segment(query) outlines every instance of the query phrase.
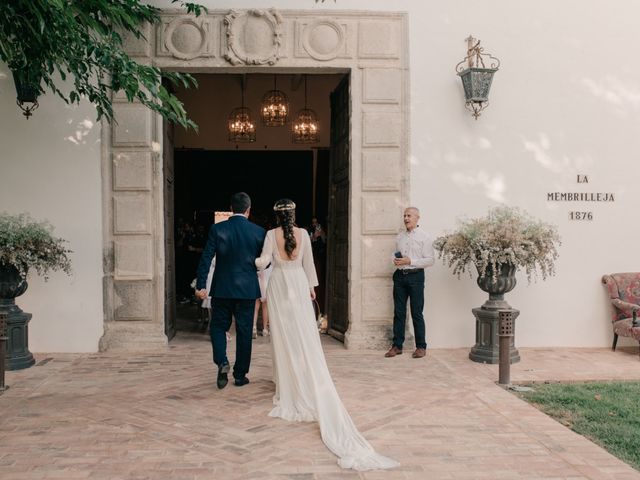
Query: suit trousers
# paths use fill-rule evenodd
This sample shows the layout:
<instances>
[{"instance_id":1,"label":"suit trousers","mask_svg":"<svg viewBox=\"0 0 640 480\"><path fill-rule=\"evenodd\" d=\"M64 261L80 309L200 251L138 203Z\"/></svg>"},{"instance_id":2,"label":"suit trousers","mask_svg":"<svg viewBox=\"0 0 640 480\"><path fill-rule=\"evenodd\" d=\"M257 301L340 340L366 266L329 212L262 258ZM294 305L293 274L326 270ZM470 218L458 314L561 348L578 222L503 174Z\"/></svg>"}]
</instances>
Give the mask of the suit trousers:
<instances>
[{"instance_id":1,"label":"suit trousers","mask_svg":"<svg viewBox=\"0 0 640 480\"><path fill-rule=\"evenodd\" d=\"M412 320L414 329L416 348L426 348L426 331L423 313L424 304L425 274L423 270L407 274L403 274L400 270L396 270L393 276L394 322L393 330L394 334L393 345L401 349L405 339L405 327L407 311L407 300L409 300Z\"/></svg>"},{"instance_id":2,"label":"suit trousers","mask_svg":"<svg viewBox=\"0 0 640 480\"><path fill-rule=\"evenodd\" d=\"M236 360L233 371L234 378L239 379L245 376L249 371L252 347L252 334L255 299L242 299L212 298L212 314L210 328L210 334L212 346L214 363L219 366L229 363L226 350L227 346L226 332L230 329L233 317L236 321Z\"/></svg>"}]
</instances>

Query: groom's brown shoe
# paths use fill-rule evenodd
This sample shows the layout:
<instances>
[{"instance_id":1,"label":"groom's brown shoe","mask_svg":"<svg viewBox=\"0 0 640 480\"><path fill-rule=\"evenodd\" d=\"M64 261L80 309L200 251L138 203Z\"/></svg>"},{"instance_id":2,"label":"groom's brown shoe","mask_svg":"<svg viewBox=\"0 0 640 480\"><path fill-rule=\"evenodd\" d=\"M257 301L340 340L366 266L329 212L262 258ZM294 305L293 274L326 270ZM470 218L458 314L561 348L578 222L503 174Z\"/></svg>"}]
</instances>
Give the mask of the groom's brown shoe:
<instances>
[{"instance_id":1,"label":"groom's brown shoe","mask_svg":"<svg viewBox=\"0 0 640 480\"><path fill-rule=\"evenodd\" d=\"M395 357L396 355L400 355L403 353L402 349L397 347L395 345L391 347L387 353L386 351L385 357L389 358L391 357Z\"/></svg>"},{"instance_id":2,"label":"groom's brown shoe","mask_svg":"<svg viewBox=\"0 0 640 480\"><path fill-rule=\"evenodd\" d=\"M416 349L412 355L413 358L421 358L425 357L426 353L426 349L422 348L416 348Z\"/></svg>"}]
</instances>

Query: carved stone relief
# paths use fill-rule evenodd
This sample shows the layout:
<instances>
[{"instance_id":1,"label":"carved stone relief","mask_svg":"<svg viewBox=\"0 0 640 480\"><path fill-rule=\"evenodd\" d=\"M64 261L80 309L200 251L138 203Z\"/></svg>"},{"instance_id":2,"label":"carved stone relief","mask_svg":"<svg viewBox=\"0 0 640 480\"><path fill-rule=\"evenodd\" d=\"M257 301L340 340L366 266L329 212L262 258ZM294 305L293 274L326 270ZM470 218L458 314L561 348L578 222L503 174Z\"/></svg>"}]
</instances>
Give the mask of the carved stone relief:
<instances>
[{"instance_id":1,"label":"carved stone relief","mask_svg":"<svg viewBox=\"0 0 640 480\"><path fill-rule=\"evenodd\" d=\"M115 318L118 320L144 320L152 318L153 308L149 299L153 294L151 281L137 282L132 282L120 281L115 283L114 288Z\"/></svg>"},{"instance_id":2,"label":"carved stone relief","mask_svg":"<svg viewBox=\"0 0 640 480\"><path fill-rule=\"evenodd\" d=\"M402 87L401 78L402 80L400 69L376 68L366 68L363 73L363 101L366 103L375 103L398 104L401 99Z\"/></svg>"},{"instance_id":3,"label":"carved stone relief","mask_svg":"<svg viewBox=\"0 0 640 480\"><path fill-rule=\"evenodd\" d=\"M214 39L218 37L215 34L215 24L211 18L203 17L199 18L189 17L174 17L176 18L164 20L159 27L158 40L158 55L171 56L183 60L188 60L200 57L214 57Z\"/></svg>"},{"instance_id":4,"label":"carved stone relief","mask_svg":"<svg viewBox=\"0 0 640 480\"><path fill-rule=\"evenodd\" d=\"M402 204L401 200L397 195L379 194L362 196L362 206L363 210L362 215L362 232L365 234L396 234L400 225L400 220L402 217Z\"/></svg>"},{"instance_id":5,"label":"carved stone relief","mask_svg":"<svg viewBox=\"0 0 640 480\"><path fill-rule=\"evenodd\" d=\"M362 277L381 277L390 279L393 273L392 255L396 246L396 235L378 235L374 236L363 236L362 241Z\"/></svg>"},{"instance_id":6,"label":"carved stone relief","mask_svg":"<svg viewBox=\"0 0 640 480\"><path fill-rule=\"evenodd\" d=\"M150 237L127 238L123 236L119 236L114 242L114 280L153 280L153 260L152 255L153 249Z\"/></svg>"},{"instance_id":7,"label":"carved stone relief","mask_svg":"<svg viewBox=\"0 0 640 480\"><path fill-rule=\"evenodd\" d=\"M140 104L116 103L113 108L115 117L117 121L113 128L113 145L119 147L151 147L151 138L152 112L146 107Z\"/></svg>"},{"instance_id":8,"label":"carved stone relief","mask_svg":"<svg viewBox=\"0 0 640 480\"><path fill-rule=\"evenodd\" d=\"M114 155L113 162L113 191L140 190L147 191L151 189L151 152L124 151Z\"/></svg>"},{"instance_id":9,"label":"carved stone relief","mask_svg":"<svg viewBox=\"0 0 640 480\"><path fill-rule=\"evenodd\" d=\"M359 39L358 43L359 53L359 57L367 59L397 59L401 50L400 45L400 33L399 24L396 22L364 21L359 24Z\"/></svg>"},{"instance_id":10,"label":"carved stone relief","mask_svg":"<svg viewBox=\"0 0 640 480\"><path fill-rule=\"evenodd\" d=\"M402 139L402 130L403 118L400 113L388 112L365 112L363 115L363 147L374 146L378 147L387 146L400 146Z\"/></svg>"},{"instance_id":11,"label":"carved stone relief","mask_svg":"<svg viewBox=\"0 0 640 480\"><path fill-rule=\"evenodd\" d=\"M282 44L282 27L283 21L281 16L275 9L265 10L250 9L242 12L233 10L224 18L227 40L226 51L224 57L234 65L244 64L251 65L274 65L280 58L280 51Z\"/></svg>"},{"instance_id":12,"label":"carved stone relief","mask_svg":"<svg viewBox=\"0 0 640 480\"><path fill-rule=\"evenodd\" d=\"M321 61L333 60L339 56L345 56L346 52L346 32L347 26L344 24L340 24L330 19L317 19L307 24L301 23L297 23L298 36L302 47L308 56Z\"/></svg>"},{"instance_id":13,"label":"carved stone relief","mask_svg":"<svg viewBox=\"0 0 640 480\"><path fill-rule=\"evenodd\" d=\"M149 56L149 41L151 28L149 23L145 23L140 30L142 34L142 37L138 38L133 34L125 30L120 32L123 42L124 49L129 56Z\"/></svg>"},{"instance_id":14,"label":"carved stone relief","mask_svg":"<svg viewBox=\"0 0 640 480\"><path fill-rule=\"evenodd\" d=\"M401 151L397 148L376 148L363 150L362 161L362 178L364 191L399 191L401 187L401 172L402 166Z\"/></svg>"}]
</instances>

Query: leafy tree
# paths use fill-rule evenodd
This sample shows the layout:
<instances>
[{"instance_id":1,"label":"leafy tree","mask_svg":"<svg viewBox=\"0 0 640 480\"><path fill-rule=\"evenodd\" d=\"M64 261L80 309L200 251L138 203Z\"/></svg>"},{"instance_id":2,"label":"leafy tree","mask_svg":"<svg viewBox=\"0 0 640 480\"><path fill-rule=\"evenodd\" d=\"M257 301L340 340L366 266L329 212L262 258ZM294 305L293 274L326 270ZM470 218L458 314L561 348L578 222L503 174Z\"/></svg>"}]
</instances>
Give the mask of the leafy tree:
<instances>
[{"instance_id":1,"label":"leafy tree","mask_svg":"<svg viewBox=\"0 0 640 480\"><path fill-rule=\"evenodd\" d=\"M190 74L162 71L157 67L139 64L123 51L123 32L142 39L141 26L146 22L154 25L159 22L161 9L142 4L140 0L3 0L0 12L0 58L13 72L17 88L24 86L34 88L36 96L44 93L45 86L69 104L78 104L83 97L96 106L98 119L105 117L109 122L113 122L112 92L124 91L128 101L138 100L168 120L186 127L197 128L195 123L189 120L182 104L162 83L163 78L173 85L198 86L195 80ZM195 3L172 0L172 3L179 3L189 13L198 16L207 10ZM64 82L68 77L72 85L64 83L56 84L60 78Z\"/></svg>"},{"instance_id":2,"label":"leafy tree","mask_svg":"<svg viewBox=\"0 0 640 480\"><path fill-rule=\"evenodd\" d=\"M197 86L196 79L185 73L162 71L157 67L136 63L123 49L123 32L143 39L140 27L143 23L157 24L160 20L161 9L143 4L141 0L0 0L0 60L6 63L13 73L17 90L31 91L34 97L44 94L46 86L68 104L78 104L83 97L87 99L96 107L98 119L105 117L109 122L113 122L112 93L123 91L129 101L137 100L172 122L196 129L197 125L188 118L182 103L163 85L162 78L174 85ZM208 10L199 4L177 0L170 0L184 7L188 13L198 16ZM68 77L72 85L65 83Z\"/></svg>"}]
</instances>

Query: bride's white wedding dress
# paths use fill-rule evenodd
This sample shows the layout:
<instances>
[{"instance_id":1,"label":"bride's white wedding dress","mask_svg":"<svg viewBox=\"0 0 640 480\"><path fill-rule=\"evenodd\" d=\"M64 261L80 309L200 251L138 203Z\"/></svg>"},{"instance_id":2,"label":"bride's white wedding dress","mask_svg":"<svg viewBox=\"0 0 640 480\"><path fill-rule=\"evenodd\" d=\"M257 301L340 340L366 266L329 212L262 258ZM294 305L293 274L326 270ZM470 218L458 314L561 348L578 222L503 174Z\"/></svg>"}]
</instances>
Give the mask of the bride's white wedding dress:
<instances>
[{"instance_id":1,"label":"bride's white wedding dress","mask_svg":"<svg viewBox=\"0 0 640 480\"><path fill-rule=\"evenodd\" d=\"M297 253L294 259L288 260L280 256L276 239L276 230L268 230L261 256L255 261L259 270L272 263L273 267L267 290L267 303L270 321L274 377L276 385L276 392L273 400L275 407L268 415L291 421L318 421L323 442L338 458L340 467L358 470L382 469L393 468L400 463L376 453L372 447L358 431L338 395L327 366L316 324L309 288L318 285L312 254L310 239L304 230L296 229Z\"/></svg>"}]
</instances>

